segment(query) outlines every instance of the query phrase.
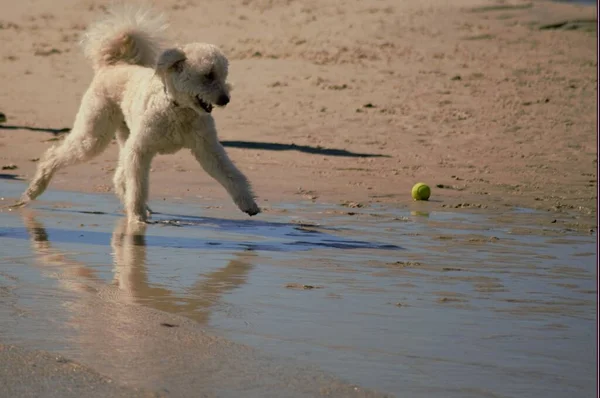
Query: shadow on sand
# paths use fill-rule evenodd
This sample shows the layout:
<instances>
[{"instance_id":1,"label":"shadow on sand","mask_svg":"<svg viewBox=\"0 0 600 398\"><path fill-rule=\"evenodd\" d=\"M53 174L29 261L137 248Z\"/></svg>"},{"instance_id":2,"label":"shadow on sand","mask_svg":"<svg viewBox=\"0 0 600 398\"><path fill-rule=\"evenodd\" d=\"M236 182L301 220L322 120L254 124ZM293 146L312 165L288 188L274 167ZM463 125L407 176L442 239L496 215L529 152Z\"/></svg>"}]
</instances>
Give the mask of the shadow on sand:
<instances>
[{"instance_id":1,"label":"shadow on sand","mask_svg":"<svg viewBox=\"0 0 600 398\"><path fill-rule=\"evenodd\" d=\"M358 157L362 158L373 157L390 157L389 155L365 153L359 153L341 149L327 148L323 148L319 146L313 146L264 142L240 141L231 141L225 140L220 143L225 147L260 150L277 151L296 151L309 154L314 154L327 156L344 157ZM0 129L9 130L25 130L50 133L56 136L57 135L70 132L70 128L63 128L59 129L49 128L41 128L26 126L5 125L3 124Z\"/></svg>"}]
</instances>

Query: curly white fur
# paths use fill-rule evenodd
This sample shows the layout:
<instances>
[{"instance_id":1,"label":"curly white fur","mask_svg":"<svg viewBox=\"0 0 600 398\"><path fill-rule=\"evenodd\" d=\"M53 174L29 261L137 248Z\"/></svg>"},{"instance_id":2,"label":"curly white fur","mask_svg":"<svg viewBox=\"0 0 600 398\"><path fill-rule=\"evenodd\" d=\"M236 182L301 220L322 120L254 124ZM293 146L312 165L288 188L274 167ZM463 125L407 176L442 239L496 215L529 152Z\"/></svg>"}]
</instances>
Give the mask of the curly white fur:
<instances>
[{"instance_id":1,"label":"curly white fur","mask_svg":"<svg viewBox=\"0 0 600 398\"><path fill-rule=\"evenodd\" d=\"M189 149L207 173L224 187L241 210L252 216L260 212L248 181L228 157L217 137L216 127L211 114L213 106L225 106L230 100L230 86L226 81L228 74L228 60L216 46L203 43L195 43L163 49L160 38L166 27L164 18L146 9L123 7L111 10L110 15L89 28L82 42L85 54L91 61L96 73L87 91L84 95L71 132L59 146L48 149L38 166L36 173L20 202L24 204L43 194L56 170L91 159L104 151L116 133L120 149L119 163L114 176L115 192L124 205L129 220L145 222L147 217L148 184L150 165L155 154L174 153L183 148Z\"/></svg>"},{"instance_id":2,"label":"curly white fur","mask_svg":"<svg viewBox=\"0 0 600 398\"><path fill-rule=\"evenodd\" d=\"M162 40L162 33L166 31L168 25L165 17L161 14L153 13L151 9L124 4L113 7L109 11L109 16L92 24L85 33L81 41L84 54L91 62L95 70L122 62L134 65L153 67L160 52Z\"/></svg>"}]
</instances>

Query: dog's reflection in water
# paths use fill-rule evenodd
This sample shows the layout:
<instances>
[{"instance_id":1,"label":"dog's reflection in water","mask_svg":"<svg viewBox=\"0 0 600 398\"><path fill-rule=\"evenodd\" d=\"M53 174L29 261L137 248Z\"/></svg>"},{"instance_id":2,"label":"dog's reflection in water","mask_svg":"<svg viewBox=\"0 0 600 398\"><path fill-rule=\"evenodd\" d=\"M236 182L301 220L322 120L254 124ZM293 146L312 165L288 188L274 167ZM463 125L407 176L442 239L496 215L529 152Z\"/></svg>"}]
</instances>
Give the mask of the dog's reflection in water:
<instances>
[{"instance_id":1,"label":"dog's reflection in water","mask_svg":"<svg viewBox=\"0 0 600 398\"><path fill-rule=\"evenodd\" d=\"M122 303L139 304L159 310L182 315L201 323L206 323L210 314L210 308L217 303L223 294L244 284L252 267L250 260L256 255L250 251L238 252L233 259L228 262L226 266L198 279L192 286L186 289L185 293L177 294L165 287L149 283L147 264L146 230L148 224L128 223L126 218L119 219L113 231L111 242L114 266L114 286L108 285L97 276L94 269L73 259L75 253L71 253L53 248L51 239L42 223L29 211L23 211L23 221L31 240L34 251L43 265L60 267L60 271L52 275L58 275L62 285L70 290L96 292L103 296ZM200 261L198 268L203 267Z\"/></svg>"},{"instance_id":2,"label":"dog's reflection in water","mask_svg":"<svg viewBox=\"0 0 600 398\"><path fill-rule=\"evenodd\" d=\"M224 267L213 272L199 280L182 295L175 296L170 290L163 287L153 286L148 282L147 262L146 234L147 224L129 223L124 217L117 224L112 236L111 244L113 251L115 267L115 279L120 289L129 297L138 302L160 310L175 313L182 313L200 322L206 322L208 315L208 308L218 302L219 297L228 291L232 290L246 282L247 276L252 266L247 260L255 255L248 251L241 252Z\"/></svg>"}]
</instances>

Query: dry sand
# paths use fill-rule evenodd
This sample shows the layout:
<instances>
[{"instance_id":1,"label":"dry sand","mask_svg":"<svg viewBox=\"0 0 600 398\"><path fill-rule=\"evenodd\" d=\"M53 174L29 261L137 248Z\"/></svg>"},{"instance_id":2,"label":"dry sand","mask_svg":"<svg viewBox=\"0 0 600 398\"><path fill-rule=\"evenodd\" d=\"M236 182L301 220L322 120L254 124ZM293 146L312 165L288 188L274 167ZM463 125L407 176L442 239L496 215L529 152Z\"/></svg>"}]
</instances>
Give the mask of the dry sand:
<instances>
[{"instance_id":1,"label":"dry sand","mask_svg":"<svg viewBox=\"0 0 600 398\"><path fill-rule=\"evenodd\" d=\"M169 15L174 42L205 41L221 45L231 59L231 78L236 86L230 106L213 113L230 155L253 181L262 204L299 197L335 202L345 201L410 203L410 186L421 180L435 188L431 210L443 207L532 207L571 215L575 227L588 228L595 223L597 192L596 107L597 88L596 7L539 1L431 0L326 1L257 0L217 1L165 0L158 6ZM0 109L9 118L0 131L0 161L3 166L16 165L16 169L3 171L5 178L30 178L40 156L56 137L44 131L69 127L93 72L76 44L86 24L102 13L107 2L87 0L26 0L3 7L0 29L2 43ZM203 172L188 152L157 157L153 165L151 197L226 198L225 191ZM117 151L115 146L91 163L61 171L52 182L57 189L109 192ZM357 157L358 152L382 157Z\"/></svg>"}]
</instances>

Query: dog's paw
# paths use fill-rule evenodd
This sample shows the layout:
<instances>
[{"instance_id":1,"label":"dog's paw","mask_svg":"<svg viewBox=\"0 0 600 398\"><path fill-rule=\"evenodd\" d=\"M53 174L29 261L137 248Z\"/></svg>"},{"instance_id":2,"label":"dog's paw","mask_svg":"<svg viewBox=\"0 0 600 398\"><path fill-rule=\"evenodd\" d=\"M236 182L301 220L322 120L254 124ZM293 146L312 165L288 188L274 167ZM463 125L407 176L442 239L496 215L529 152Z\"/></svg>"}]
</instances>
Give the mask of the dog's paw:
<instances>
[{"instance_id":1,"label":"dog's paw","mask_svg":"<svg viewBox=\"0 0 600 398\"><path fill-rule=\"evenodd\" d=\"M259 205L253 204L255 205L251 208L249 209L241 210L250 216L253 216L258 214L261 213L261 209L257 206Z\"/></svg>"},{"instance_id":2,"label":"dog's paw","mask_svg":"<svg viewBox=\"0 0 600 398\"><path fill-rule=\"evenodd\" d=\"M30 194L27 191L23 193L19 199L15 204L15 206L19 206L24 205L28 203L33 200Z\"/></svg>"},{"instance_id":3,"label":"dog's paw","mask_svg":"<svg viewBox=\"0 0 600 398\"><path fill-rule=\"evenodd\" d=\"M31 200L22 198L13 204L8 206L8 208L20 208L26 206L29 202Z\"/></svg>"},{"instance_id":4,"label":"dog's paw","mask_svg":"<svg viewBox=\"0 0 600 398\"><path fill-rule=\"evenodd\" d=\"M251 196L245 196L236 198L235 202L238 206L241 211L251 216L261 213L261 210L254 200Z\"/></svg>"},{"instance_id":5,"label":"dog's paw","mask_svg":"<svg viewBox=\"0 0 600 398\"><path fill-rule=\"evenodd\" d=\"M23 207L27 204L27 202L19 201L15 202L15 203L2 206L0 206L0 209L7 209L10 211L14 210L12 209L17 209Z\"/></svg>"},{"instance_id":6,"label":"dog's paw","mask_svg":"<svg viewBox=\"0 0 600 398\"><path fill-rule=\"evenodd\" d=\"M147 218L145 214L135 214L128 216L128 223L131 225L137 224L141 225L145 225L147 222Z\"/></svg>"}]
</instances>

